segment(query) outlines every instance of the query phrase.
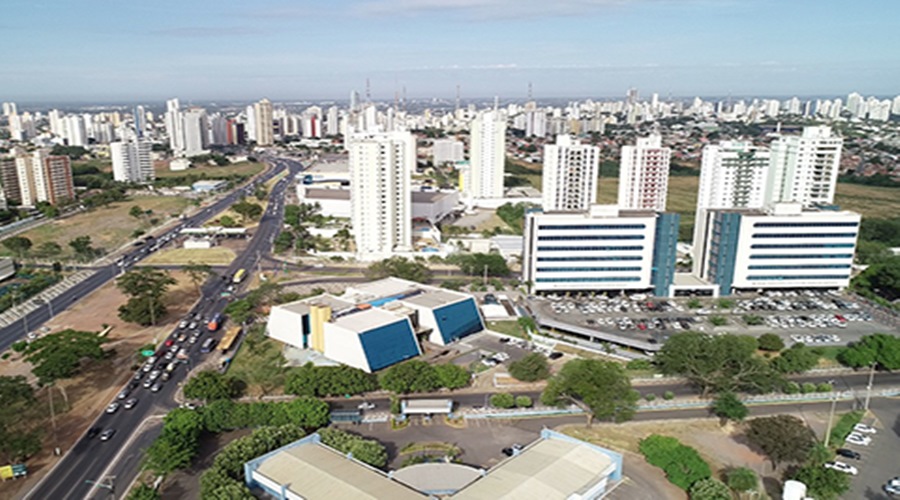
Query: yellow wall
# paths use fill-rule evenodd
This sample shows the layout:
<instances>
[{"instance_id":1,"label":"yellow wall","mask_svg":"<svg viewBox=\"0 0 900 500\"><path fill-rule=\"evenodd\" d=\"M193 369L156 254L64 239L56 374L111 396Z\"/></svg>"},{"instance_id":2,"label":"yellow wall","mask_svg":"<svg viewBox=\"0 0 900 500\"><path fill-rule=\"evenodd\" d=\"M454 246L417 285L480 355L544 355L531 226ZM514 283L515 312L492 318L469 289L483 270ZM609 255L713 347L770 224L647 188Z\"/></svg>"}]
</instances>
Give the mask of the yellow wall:
<instances>
[{"instance_id":1,"label":"yellow wall","mask_svg":"<svg viewBox=\"0 0 900 500\"><path fill-rule=\"evenodd\" d=\"M310 340L310 347L314 350L320 353L324 353L325 347L324 330L324 326L326 322L330 321L331 317L331 308L326 305L314 305L310 306L310 327L311 331Z\"/></svg>"}]
</instances>

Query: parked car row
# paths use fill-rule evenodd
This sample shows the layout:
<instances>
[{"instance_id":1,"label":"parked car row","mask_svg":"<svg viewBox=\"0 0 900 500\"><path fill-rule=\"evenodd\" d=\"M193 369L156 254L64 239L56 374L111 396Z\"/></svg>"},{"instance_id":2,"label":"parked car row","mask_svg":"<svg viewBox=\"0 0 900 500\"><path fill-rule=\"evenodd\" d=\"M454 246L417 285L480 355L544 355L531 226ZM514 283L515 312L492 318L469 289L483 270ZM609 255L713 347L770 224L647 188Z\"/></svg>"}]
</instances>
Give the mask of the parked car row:
<instances>
[{"instance_id":1,"label":"parked car row","mask_svg":"<svg viewBox=\"0 0 900 500\"><path fill-rule=\"evenodd\" d=\"M841 339L839 335L831 334L805 335L792 334L789 338L795 343L811 344L824 343L840 343Z\"/></svg>"},{"instance_id":2,"label":"parked car row","mask_svg":"<svg viewBox=\"0 0 900 500\"><path fill-rule=\"evenodd\" d=\"M798 328L845 328L849 320L844 315L820 314L814 314L810 315L778 315L766 316L765 321L766 325L771 328L797 329Z\"/></svg>"}]
</instances>

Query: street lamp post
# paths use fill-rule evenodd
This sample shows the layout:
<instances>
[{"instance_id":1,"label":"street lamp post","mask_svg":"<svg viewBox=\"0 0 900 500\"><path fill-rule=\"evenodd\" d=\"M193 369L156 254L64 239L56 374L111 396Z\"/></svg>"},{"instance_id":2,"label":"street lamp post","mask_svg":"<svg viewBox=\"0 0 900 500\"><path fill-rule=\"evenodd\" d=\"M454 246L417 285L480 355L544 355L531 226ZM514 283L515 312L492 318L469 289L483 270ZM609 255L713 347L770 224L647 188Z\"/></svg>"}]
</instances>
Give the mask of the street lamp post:
<instances>
[{"instance_id":1,"label":"street lamp post","mask_svg":"<svg viewBox=\"0 0 900 500\"><path fill-rule=\"evenodd\" d=\"M876 364L874 361L870 366L870 371L869 375L868 384L866 388L866 396L864 402L864 411L868 411L873 386L873 382L875 371Z\"/></svg>"},{"instance_id":2,"label":"street lamp post","mask_svg":"<svg viewBox=\"0 0 900 500\"><path fill-rule=\"evenodd\" d=\"M837 392L834 392L827 426L825 435L825 439L824 446L827 448L829 445L830 437L833 421L837 399Z\"/></svg>"}]
</instances>

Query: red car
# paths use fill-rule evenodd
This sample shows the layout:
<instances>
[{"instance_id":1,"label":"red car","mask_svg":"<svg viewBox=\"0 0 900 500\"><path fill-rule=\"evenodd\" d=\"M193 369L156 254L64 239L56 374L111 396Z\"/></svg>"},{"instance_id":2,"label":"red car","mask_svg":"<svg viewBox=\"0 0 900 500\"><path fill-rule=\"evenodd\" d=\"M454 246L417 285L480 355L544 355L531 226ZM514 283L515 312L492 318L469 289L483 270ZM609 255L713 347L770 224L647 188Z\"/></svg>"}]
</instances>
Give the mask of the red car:
<instances>
[{"instance_id":1,"label":"red car","mask_svg":"<svg viewBox=\"0 0 900 500\"><path fill-rule=\"evenodd\" d=\"M835 318L839 321L843 323L843 322L847 322L847 319L843 316L839 314L835 314Z\"/></svg>"},{"instance_id":2,"label":"red car","mask_svg":"<svg viewBox=\"0 0 900 500\"><path fill-rule=\"evenodd\" d=\"M174 344L174 340L170 338L171 339L167 339L164 344L167 347L169 347L173 345Z\"/></svg>"}]
</instances>

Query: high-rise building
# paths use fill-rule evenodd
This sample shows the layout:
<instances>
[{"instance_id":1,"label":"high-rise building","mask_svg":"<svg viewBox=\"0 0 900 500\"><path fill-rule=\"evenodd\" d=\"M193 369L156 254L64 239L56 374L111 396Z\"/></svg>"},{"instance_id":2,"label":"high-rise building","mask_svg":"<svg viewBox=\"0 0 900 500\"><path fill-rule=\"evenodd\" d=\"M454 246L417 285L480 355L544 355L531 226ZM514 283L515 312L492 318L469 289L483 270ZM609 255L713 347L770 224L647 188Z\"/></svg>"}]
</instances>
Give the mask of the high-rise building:
<instances>
[{"instance_id":1,"label":"high-rise building","mask_svg":"<svg viewBox=\"0 0 900 500\"><path fill-rule=\"evenodd\" d=\"M334 136L340 134L339 117L339 111L336 106L332 106L327 109L325 128L325 135L330 136Z\"/></svg>"},{"instance_id":2,"label":"high-rise building","mask_svg":"<svg viewBox=\"0 0 900 500\"><path fill-rule=\"evenodd\" d=\"M37 202L47 202L53 205L75 199L74 185L69 156L49 156L47 150L39 150L34 153L32 165Z\"/></svg>"},{"instance_id":3,"label":"high-rise building","mask_svg":"<svg viewBox=\"0 0 900 500\"><path fill-rule=\"evenodd\" d=\"M3 116L8 116L17 114L17 107L15 102L2 102L2 108Z\"/></svg>"},{"instance_id":4,"label":"high-rise building","mask_svg":"<svg viewBox=\"0 0 900 500\"><path fill-rule=\"evenodd\" d=\"M724 141L718 144L706 146L703 151L693 238L694 272L700 276L703 272L703 260L696 257L705 254L706 234L710 218L710 211L720 209L759 209L765 204L767 183L770 170L770 155L768 149L754 146L751 142L735 141Z\"/></svg>"},{"instance_id":5,"label":"high-rise building","mask_svg":"<svg viewBox=\"0 0 900 500\"><path fill-rule=\"evenodd\" d=\"M134 120L134 126L136 135L138 138L142 138L146 130L146 121L147 117L145 109L141 104L135 107L133 116Z\"/></svg>"},{"instance_id":6,"label":"high-rise building","mask_svg":"<svg viewBox=\"0 0 900 500\"><path fill-rule=\"evenodd\" d=\"M35 206L38 200L37 195L37 189L35 179L35 172L41 172L40 168L35 169L34 155L30 155L23 151L16 151L14 158L15 162L16 176L18 180L18 188L21 206L29 208ZM36 165L41 165L39 160ZM34 152L35 156L40 152Z\"/></svg>"},{"instance_id":7,"label":"high-rise building","mask_svg":"<svg viewBox=\"0 0 900 500\"><path fill-rule=\"evenodd\" d=\"M206 154L209 138L207 113L203 108L192 107L180 114L182 115L184 137L183 142L183 155L188 157Z\"/></svg>"},{"instance_id":8,"label":"high-rise building","mask_svg":"<svg viewBox=\"0 0 900 500\"><path fill-rule=\"evenodd\" d=\"M464 160L464 145L461 141L454 139L434 139L432 147L433 165L437 167L449 163L456 163Z\"/></svg>"},{"instance_id":9,"label":"high-rise building","mask_svg":"<svg viewBox=\"0 0 900 500\"><path fill-rule=\"evenodd\" d=\"M88 143L88 136L84 119L82 115L73 114L65 117L65 122L66 134L65 136L68 146L86 146Z\"/></svg>"},{"instance_id":10,"label":"high-rise building","mask_svg":"<svg viewBox=\"0 0 900 500\"><path fill-rule=\"evenodd\" d=\"M164 118L166 131L169 138L170 147L175 154L180 154L185 150L184 139L184 125L179 100L176 98L167 101L167 110Z\"/></svg>"},{"instance_id":11,"label":"high-rise building","mask_svg":"<svg viewBox=\"0 0 900 500\"><path fill-rule=\"evenodd\" d=\"M649 210L661 212L666 210L668 179L669 174L671 150L662 146L660 135L654 134L644 138L638 138L635 146L627 145L622 147L619 177L618 198L618 206L624 209Z\"/></svg>"},{"instance_id":12,"label":"high-rise building","mask_svg":"<svg viewBox=\"0 0 900 500\"><path fill-rule=\"evenodd\" d=\"M16 205L22 205L22 197L19 185L19 180L15 157L0 157L0 188L2 188L4 198L8 203L12 203Z\"/></svg>"},{"instance_id":13,"label":"high-rise building","mask_svg":"<svg viewBox=\"0 0 900 500\"><path fill-rule=\"evenodd\" d=\"M131 142L114 142L110 144L114 180L118 182L143 183L152 182L155 178L151 155L152 146L150 142L139 139Z\"/></svg>"},{"instance_id":14,"label":"high-rise building","mask_svg":"<svg viewBox=\"0 0 900 500\"><path fill-rule=\"evenodd\" d=\"M257 145L264 146L271 146L274 142L273 115L272 103L265 98L253 105L255 132L255 138Z\"/></svg>"},{"instance_id":15,"label":"high-rise building","mask_svg":"<svg viewBox=\"0 0 900 500\"><path fill-rule=\"evenodd\" d=\"M362 133L350 137L348 142L351 185L351 217L358 257L367 260L376 260L390 257L394 251L409 251L412 242L411 199L411 176L416 160L416 141L409 132L383 132L379 133Z\"/></svg>"},{"instance_id":16,"label":"high-rise building","mask_svg":"<svg viewBox=\"0 0 900 500\"><path fill-rule=\"evenodd\" d=\"M482 113L471 122L470 139L470 166L471 172L469 185L463 185L463 192L473 199L502 198L504 193L503 189L505 156L506 119L498 110L493 110Z\"/></svg>"},{"instance_id":17,"label":"high-rise building","mask_svg":"<svg viewBox=\"0 0 900 500\"><path fill-rule=\"evenodd\" d=\"M544 145L543 176L543 210L547 212L554 211L566 211L587 212L596 200L599 169L599 147L580 143L569 135L558 135L555 144Z\"/></svg>"},{"instance_id":18,"label":"high-rise building","mask_svg":"<svg viewBox=\"0 0 900 500\"><path fill-rule=\"evenodd\" d=\"M795 202L807 207L815 205L829 205L833 203L840 163L843 139L833 134L829 126L810 126L804 128L801 135L781 136L771 144L771 169L766 188L766 204L781 202Z\"/></svg>"}]
</instances>

